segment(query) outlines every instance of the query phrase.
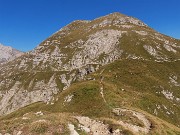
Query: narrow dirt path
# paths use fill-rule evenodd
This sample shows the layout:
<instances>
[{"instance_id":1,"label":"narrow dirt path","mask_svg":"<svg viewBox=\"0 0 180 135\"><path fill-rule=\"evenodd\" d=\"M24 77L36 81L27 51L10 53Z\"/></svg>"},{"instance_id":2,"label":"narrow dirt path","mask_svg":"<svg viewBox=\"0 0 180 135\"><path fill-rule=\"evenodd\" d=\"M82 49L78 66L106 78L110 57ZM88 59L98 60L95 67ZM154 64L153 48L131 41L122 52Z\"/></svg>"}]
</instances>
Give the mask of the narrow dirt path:
<instances>
[{"instance_id":1,"label":"narrow dirt path","mask_svg":"<svg viewBox=\"0 0 180 135\"><path fill-rule=\"evenodd\" d=\"M104 89L103 82L102 82L104 78L101 76L100 81L100 93L102 97L104 102L107 103L104 96Z\"/></svg>"},{"instance_id":2,"label":"narrow dirt path","mask_svg":"<svg viewBox=\"0 0 180 135\"><path fill-rule=\"evenodd\" d=\"M132 115L127 117L133 117L137 118L138 121L142 122L143 126L142 124L141 126L136 124L125 122L125 121L121 119L117 120L113 119L118 125L123 127L123 129L126 129L134 133L135 134L148 134L150 132L151 128L151 123L145 116L145 115L139 112L137 112L133 110L119 108L115 108L114 110L113 108L113 114L114 112L117 116L121 116L125 117L124 114ZM78 120L78 121L81 125L81 129L84 129L84 131L89 131L86 133L89 133L93 135L121 135L123 134L121 129L117 129L113 131L110 132L110 126L107 124L105 124L101 121L94 120L88 117L80 116L75 116L74 118Z\"/></svg>"},{"instance_id":3,"label":"narrow dirt path","mask_svg":"<svg viewBox=\"0 0 180 135\"><path fill-rule=\"evenodd\" d=\"M127 128L133 132L136 133L141 133L139 132L147 134L148 132L149 134L150 128L151 130L151 125L150 121L146 118L144 114L131 110L118 108L114 108L116 109L113 109L113 111L116 115L120 115L123 113L121 112L125 112L129 113L128 112L132 113L132 115L136 117L142 122L144 126L142 127L135 125L125 122L124 122L121 120L116 121L122 126L125 128Z\"/></svg>"}]
</instances>

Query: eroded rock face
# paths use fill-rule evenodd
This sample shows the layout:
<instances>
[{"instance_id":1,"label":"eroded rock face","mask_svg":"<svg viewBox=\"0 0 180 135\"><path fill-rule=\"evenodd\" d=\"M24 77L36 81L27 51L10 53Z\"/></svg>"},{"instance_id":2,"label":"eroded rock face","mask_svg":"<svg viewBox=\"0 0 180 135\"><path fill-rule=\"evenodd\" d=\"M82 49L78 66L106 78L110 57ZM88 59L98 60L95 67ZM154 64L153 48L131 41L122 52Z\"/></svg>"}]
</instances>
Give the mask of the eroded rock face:
<instances>
[{"instance_id":1,"label":"eroded rock face","mask_svg":"<svg viewBox=\"0 0 180 135\"><path fill-rule=\"evenodd\" d=\"M9 46L5 46L1 44L0 45L0 64L2 64L6 62L10 61L22 55L23 53L17 50L16 50Z\"/></svg>"},{"instance_id":2,"label":"eroded rock face","mask_svg":"<svg viewBox=\"0 0 180 135\"><path fill-rule=\"evenodd\" d=\"M0 105L1 111L0 109L0 114L5 114L10 113L13 111L30 104L33 103L40 101L41 101L45 102L49 104L51 100L52 102L53 100L53 96L58 93L59 89L57 87L57 83L56 85L54 77L53 75L47 84L46 84L42 81L35 82L35 87L34 85L33 91L29 91L22 87L22 83L18 81L17 81L11 89L7 91L1 93L0 97L1 99ZM31 87L30 85L29 87ZM30 84L31 86L31 83Z\"/></svg>"},{"instance_id":3,"label":"eroded rock face","mask_svg":"<svg viewBox=\"0 0 180 135\"><path fill-rule=\"evenodd\" d=\"M114 13L91 21L75 21L55 33L50 37L41 43L38 47L9 63L0 67L0 115L9 113L19 108L35 102L42 101L50 104L54 100L53 95L65 90L74 82L78 80L84 80L86 75L99 69L99 67L113 62L118 59L136 59L162 61L170 61L168 62L179 60L180 56L180 41L162 35L151 29L144 23L137 19L123 15L118 13ZM6 58L10 57L8 54Z\"/></svg>"},{"instance_id":4,"label":"eroded rock face","mask_svg":"<svg viewBox=\"0 0 180 135\"><path fill-rule=\"evenodd\" d=\"M79 68L88 64L106 64L112 62L117 59L121 56L121 50L116 50L118 43L119 45L119 40L121 36L122 33L126 33L121 31L111 29L109 30L105 30L99 31L89 36L87 41L86 41L84 45L80 46L83 48L81 51L77 51L72 58L71 63L72 66L71 67L72 69L77 68ZM102 57L101 59L101 55ZM105 57L106 55L106 59Z\"/></svg>"}]
</instances>

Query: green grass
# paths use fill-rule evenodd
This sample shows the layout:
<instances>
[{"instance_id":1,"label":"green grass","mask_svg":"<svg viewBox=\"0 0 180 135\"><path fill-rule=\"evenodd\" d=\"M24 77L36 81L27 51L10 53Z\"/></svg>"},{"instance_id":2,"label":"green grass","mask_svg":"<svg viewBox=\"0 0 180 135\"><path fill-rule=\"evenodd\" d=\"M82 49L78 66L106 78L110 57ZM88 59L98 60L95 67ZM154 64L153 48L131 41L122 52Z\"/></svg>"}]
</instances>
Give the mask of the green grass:
<instances>
[{"instance_id":1,"label":"green grass","mask_svg":"<svg viewBox=\"0 0 180 135\"><path fill-rule=\"evenodd\" d=\"M20 87L22 87L27 90L32 91L36 82L43 81L47 84L52 76L53 74L56 78L55 80L59 89L59 94L55 96L58 100L51 105L40 102L29 105L14 112L6 116L0 118L4 123L0 123L0 127L5 127L8 131L12 131L13 125L19 126L22 121L18 122L16 121L10 122L15 118L21 118L25 113L43 111L56 115L56 113L62 113L66 112L72 115L83 115L96 118L107 117L105 118L115 119L112 109L117 107L126 108L132 108L147 113L146 115L152 120L155 127L152 132L152 134L179 134L179 129L175 129L172 125L168 126L167 122L176 125L180 125L180 120L179 116L180 112L179 102L166 99L161 92L164 89L173 92L173 95L179 98L180 92L178 87L169 83L169 77L175 75L180 78L180 61L172 62L154 62L155 58L148 53L143 47L143 45L149 45L155 48L157 44L163 45L165 42L154 39L155 33L153 29L146 27L142 27L131 24L133 26L131 29L123 28L119 29L122 31L128 31L124 33L120 39L118 44L115 49L120 51L123 50L121 60L118 60L110 64L103 66L96 72L87 76L89 77L97 79L93 81L84 81L74 80L72 85L67 90L62 91L64 84L61 83L60 76L62 74L66 74L68 79L70 74L78 71L74 70L70 72L62 71L53 71L51 67L57 69L60 67L55 60L51 64L48 62L44 64L50 65L43 70L41 69L42 61L38 67L35 67L32 72L33 62L31 59L35 57L29 54L27 54L7 64L3 67L3 71L8 71L4 76L0 76L0 80L8 80L5 84L0 87L0 91L10 90L17 80L23 83ZM41 47L47 40L51 41L56 40L61 41L61 45L54 43L44 48L41 52L48 51L53 52L56 45L67 57L62 59L63 65L67 64L74 54L76 52L82 50L76 47L72 48L67 45L80 39L87 42L89 35L105 29L110 29L119 30L118 26L111 26L99 27L92 29L92 26L103 21L105 17L103 17L88 23L77 21L67 26L70 29L63 30L66 34L62 36L62 32L58 32L40 44ZM176 54L172 53L161 47L160 55L164 55L173 60L180 57L179 48ZM32 132L40 134L47 132L49 126L43 125L32 125ZM28 66L25 73L24 69L19 69L17 65L21 63L22 58L28 60L26 63ZM148 60L138 60L126 59L130 53ZM137 34L132 30L143 30L149 33L147 36L142 36ZM162 35L164 39L169 40L173 44L178 43L180 46L180 41L176 40L164 35ZM100 93L100 88L103 84L104 92L104 97L107 102L105 103ZM67 95L73 95L71 102L64 102ZM105 58L108 54L102 53L97 60L100 61ZM174 114L168 115L166 109L162 107L164 105L170 110L174 112ZM51 119L56 119L57 117L48 115L47 119L52 123ZM141 125L142 123L133 118L131 122ZM113 20L117 19L117 16L109 16L106 18ZM123 129L125 134L132 134L127 130ZM121 119L129 121L129 115L126 117ZM100 83L100 77L104 77L101 85ZM161 106L161 108L157 110L157 105ZM157 111L157 116L154 113L155 108ZM156 119L157 117L163 119L163 121ZM32 87L29 86L33 79ZM65 127L66 122L62 123ZM58 134L58 132L54 132L53 134ZM32 117L32 119L37 120L36 118ZM102 74L99 73L104 70Z\"/></svg>"},{"instance_id":2,"label":"green grass","mask_svg":"<svg viewBox=\"0 0 180 135\"><path fill-rule=\"evenodd\" d=\"M49 105L44 108L46 110L51 110L54 112L72 112L77 113L82 115L91 116L97 117L103 115L109 115L107 114L111 111L110 110L109 106L105 104L100 94L99 84L95 81L91 81L89 82L85 82L75 85L77 84L72 85L67 91L62 92L59 96L59 101L55 102L55 104L53 105ZM73 95L72 101L68 103L64 102L65 97L69 96L67 95Z\"/></svg>"},{"instance_id":3,"label":"green grass","mask_svg":"<svg viewBox=\"0 0 180 135\"><path fill-rule=\"evenodd\" d=\"M172 73L178 75L180 63L178 62L167 62L159 63L151 61L133 60L119 60L111 64L104 66L98 71L86 77L92 76L91 77L96 79L96 81L88 81L80 82L76 81L68 90L61 92L57 97L60 99L53 105L46 105L42 103L35 104L35 106L31 105L27 107L28 109L23 110L22 112L27 112L30 110L42 110L54 112L72 112L84 115L97 117L102 116L107 116L111 117L111 112L112 108L125 106L128 107L134 107L148 112L154 115L155 108L158 112L157 116L171 123L176 125L180 124L179 115L180 111L180 107L178 105L174 106L175 101L167 100L162 93L158 94L155 92L161 92L163 86L165 90L173 91L176 96L180 95L177 87L170 87L169 83L169 77ZM104 103L100 93L100 79L102 75L104 78L103 83L104 91L104 95L107 102L108 103ZM74 95L70 103L64 103L64 99L69 95ZM169 116L166 112L167 111L163 108L163 104L170 110L174 112L174 114ZM162 109L158 110L156 105L160 105ZM50 75L46 74L45 79L47 75L48 80ZM100 75L100 72L103 70L105 71ZM58 87L63 87L61 83ZM39 73L39 75L43 75L43 73ZM14 114L19 115L20 114Z\"/></svg>"},{"instance_id":4,"label":"green grass","mask_svg":"<svg viewBox=\"0 0 180 135\"><path fill-rule=\"evenodd\" d=\"M161 63L157 63L152 61L130 60L120 60L101 68L105 70L101 76L104 76L104 84L106 89L105 94L105 98L109 99L109 103L113 106L123 105L130 106L134 106L141 109L153 114L155 108L156 108L155 104L165 105L171 110L177 113L170 116L166 114L165 109L160 111L157 116L167 121L176 125L180 124L180 120L178 116L180 112L180 108L177 104L176 106L172 105L177 101L172 101L165 98L164 94L158 94L155 92L161 92L162 88L160 86L167 90L171 91L175 93L174 95L178 97L180 94L177 87L170 87L169 82L169 78L170 74L174 74L179 75L179 69L180 63L178 62L171 63L167 62ZM97 79L101 77L96 73L94 75ZM123 88L126 91L122 91ZM132 97L133 94L133 99Z\"/></svg>"}]
</instances>

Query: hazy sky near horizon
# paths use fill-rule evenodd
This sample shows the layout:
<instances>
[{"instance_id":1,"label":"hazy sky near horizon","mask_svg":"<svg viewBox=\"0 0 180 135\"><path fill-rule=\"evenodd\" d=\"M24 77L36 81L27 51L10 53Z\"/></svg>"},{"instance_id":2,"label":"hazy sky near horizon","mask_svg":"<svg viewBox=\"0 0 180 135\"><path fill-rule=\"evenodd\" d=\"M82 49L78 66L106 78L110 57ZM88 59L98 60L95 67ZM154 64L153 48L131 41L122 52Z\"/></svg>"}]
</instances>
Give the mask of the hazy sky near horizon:
<instances>
[{"instance_id":1,"label":"hazy sky near horizon","mask_svg":"<svg viewBox=\"0 0 180 135\"><path fill-rule=\"evenodd\" d=\"M75 20L91 20L96 18L102 16L115 12L119 12L127 15L135 17L141 20L147 24L151 27L162 33L172 37L180 39L180 0L0 0L0 43L6 45L11 46L22 51L27 51L31 50L48 37L61 28L71 22Z\"/></svg>"}]
</instances>

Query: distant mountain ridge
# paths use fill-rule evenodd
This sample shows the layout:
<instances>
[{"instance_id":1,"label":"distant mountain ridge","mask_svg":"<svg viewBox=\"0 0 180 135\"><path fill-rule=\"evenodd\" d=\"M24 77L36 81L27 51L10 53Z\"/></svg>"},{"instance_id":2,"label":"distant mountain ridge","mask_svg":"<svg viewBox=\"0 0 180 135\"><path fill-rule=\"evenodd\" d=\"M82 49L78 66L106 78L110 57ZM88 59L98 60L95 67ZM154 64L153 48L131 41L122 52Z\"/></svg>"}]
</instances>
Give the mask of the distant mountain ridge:
<instances>
[{"instance_id":1,"label":"distant mountain ridge","mask_svg":"<svg viewBox=\"0 0 180 135\"><path fill-rule=\"evenodd\" d=\"M12 48L13 47L8 46L4 46L4 45L0 43L0 64L2 64L6 62L10 61L22 55L24 53L22 52L17 50Z\"/></svg>"}]
</instances>

